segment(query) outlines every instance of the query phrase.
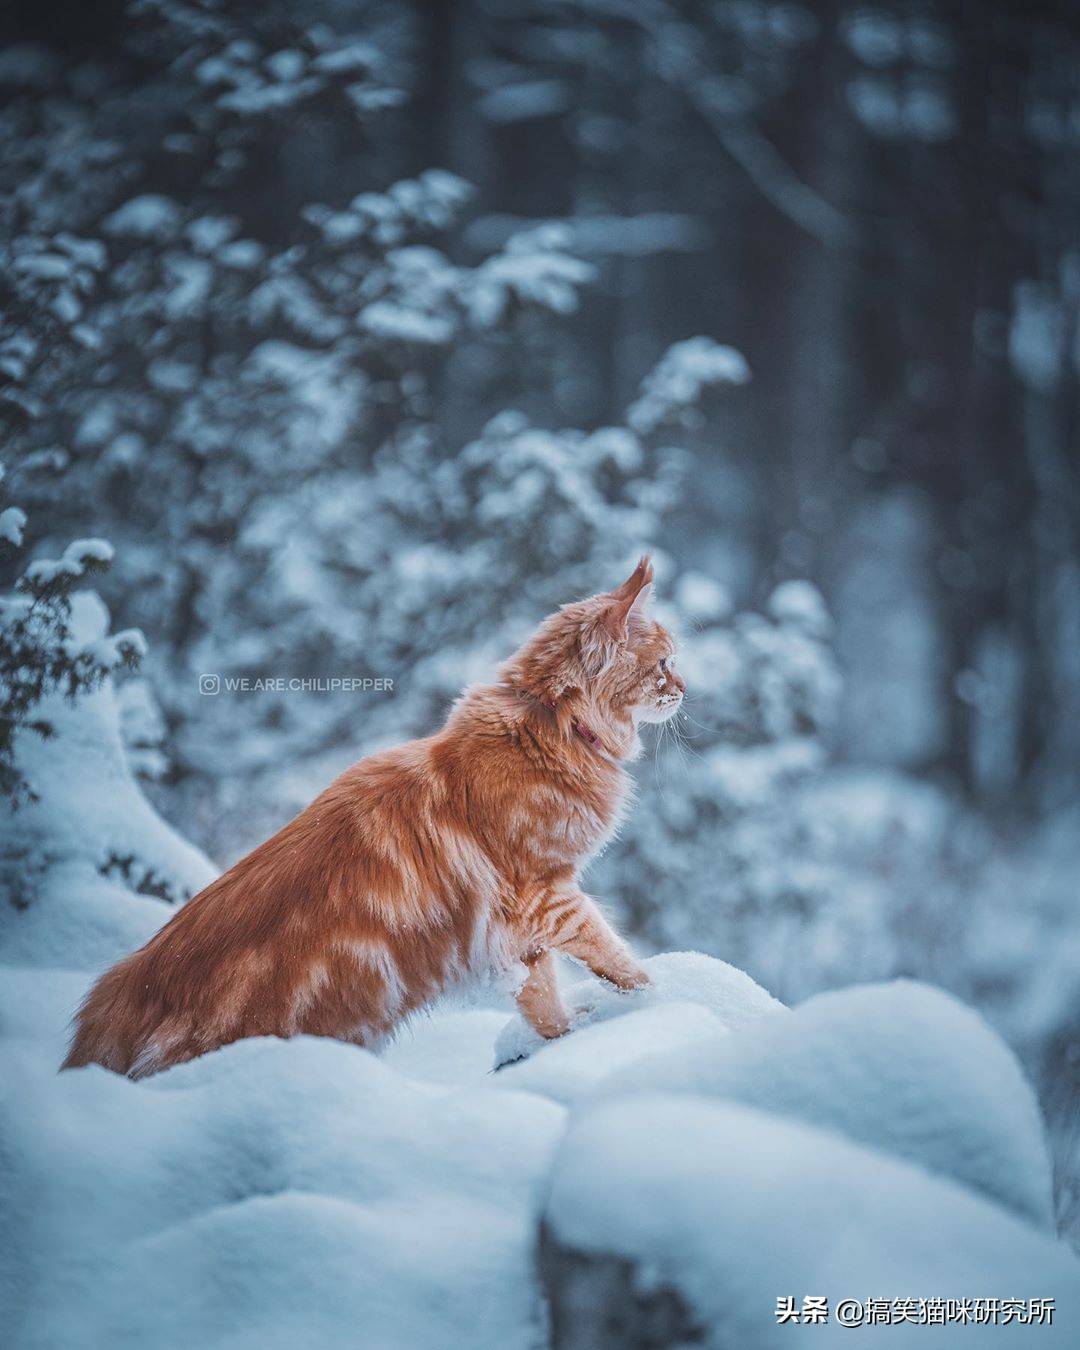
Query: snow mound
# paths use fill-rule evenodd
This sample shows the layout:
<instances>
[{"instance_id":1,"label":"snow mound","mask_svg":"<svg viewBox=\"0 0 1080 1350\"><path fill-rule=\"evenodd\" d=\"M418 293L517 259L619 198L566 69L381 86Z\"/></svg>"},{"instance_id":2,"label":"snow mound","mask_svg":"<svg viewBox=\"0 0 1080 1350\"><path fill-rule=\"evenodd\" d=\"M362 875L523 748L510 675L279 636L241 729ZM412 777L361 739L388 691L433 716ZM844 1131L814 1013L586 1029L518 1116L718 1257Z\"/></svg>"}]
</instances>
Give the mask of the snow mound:
<instances>
[{"instance_id":1,"label":"snow mound","mask_svg":"<svg viewBox=\"0 0 1080 1350\"><path fill-rule=\"evenodd\" d=\"M505 1013L487 1008L463 1009L435 1007L429 1012L416 1015L400 1029L382 1054L382 1061L406 1076L446 1087L458 1087L465 1083L483 1082L492 1072L493 1045L506 1022Z\"/></svg>"},{"instance_id":2,"label":"snow mound","mask_svg":"<svg viewBox=\"0 0 1080 1350\"><path fill-rule=\"evenodd\" d=\"M1053 1230L1050 1164L1036 1099L1011 1051L978 1015L941 991L912 982L901 981L822 994L796 1007L788 1017L763 1019L740 1035L718 1038L694 1052L656 1054L614 1071L602 1084L605 1094L620 1095L641 1089L713 1094L831 1129L960 1181L1044 1228Z\"/></svg>"},{"instance_id":3,"label":"snow mound","mask_svg":"<svg viewBox=\"0 0 1080 1350\"><path fill-rule=\"evenodd\" d=\"M0 1252L19 1350L132 1344L162 1349L353 1344L359 1333L365 1347L534 1346L542 1313L531 1267L538 1189L563 1126L564 1112L551 1102L515 1093L450 1092L409 1080L364 1051L331 1040L247 1040L138 1085L96 1067L63 1074L22 1045L6 1042L0 1063L9 1109L3 1126L9 1163L0 1184L4 1212L16 1218L0 1237Z\"/></svg>"},{"instance_id":4,"label":"snow mound","mask_svg":"<svg viewBox=\"0 0 1080 1350\"><path fill-rule=\"evenodd\" d=\"M165 823L143 795L131 773L121 735L119 710L111 681L82 696L75 703L58 694L41 701L38 712L55 730L49 740L25 731L16 735L17 760L37 799L0 818L0 857L12 904L0 904L0 949L8 964L96 971L147 940L171 915L162 898L179 903L199 891L217 875L210 861ZM102 639L109 629L108 611L93 592L73 595L71 638L81 646Z\"/></svg>"},{"instance_id":5,"label":"snow mound","mask_svg":"<svg viewBox=\"0 0 1080 1350\"><path fill-rule=\"evenodd\" d=\"M208 860L164 822L142 794L131 773L122 740L118 707L112 683L107 680L98 690L81 694L76 702L57 693L41 701L35 714L53 726L53 734L45 740L29 730L17 733L15 747L20 768L38 799L10 814L0 827L0 842L8 848L16 842L22 855L37 863L81 859L98 869L113 859L131 887L156 885L184 897L204 887L217 874ZM95 593L82 592L72 596L71 643L83 648L107 640L109 613Z\"/></svg>"},{"instance_id":6,"label":"snow mound","mask_svg":"<svg viewBox=\"0 0 1080 1350\"><path fill-rule=\"evenodd\" d=\"M670 1002L697 1004L711 1012L719 1023L717 1030L741 1031L764 1018L787 1010L742 971L722 961L696 952L671 952L644 959L642 963L653 983L637 991L623 992L591 975L562 990L567 1008L584 1010L575 1019L576 1035L586 1026L625 1015L632 1011L656 1007ZM554 1043L545 1041L519 1016L508 1024L496 1044L496 1064L501 1066L530 1056L542 1048L554 1049Z\"/></svg>"},{"instance_id":7,"label":"snow mound","mask_svg":"<svg viewBox=\"0 0 1080 1350\"><path fill-rule=\"evenodd\" d=\"M688 1002L672 1002L643 1007L593 1025L587 1025L545 1045L543 1051L501 1070L495 1080L497 1086L538 1093L566 1104L579 1102L598 1090L611 1075L621 1070L632 1073L634 1065L643 1058L670 1057L693 1060L718 1038L728 1036L718 1018L705 1007Z\"/></svg>"},{"instance_id":8,"label":"snow mound","mask_svg":"<svg viewBox=\"0 0 1080 1350\"><path fill-rule=\"evenodd\" d=\"M732 1103L682 1096L644 1096L601 1103L574 1118L556 1158L546 1210L543 1259L557 1344L601 1349L627 1344L610 1331L629 1292L663 1309L684 1308L697 1345L765 1349L790 1345L800 1334L774 1318L779 1296L829 1298L830 1320L812 1331L815 1345L864 1343L834 1319L838 1301L883 1297L1055 1297L1053 1326L926 1327L915 1323L892 1325L882 1336L893 1346L920 1346L940 1334L981 1350L1028 1336L1047 1346L1074 1346L1080 1312L1080 1266L1065 1248L965 1187L821 1130Z\"/></svg>"},{"instance_id":9,"label":"snow mound","mask_svg":"<svg viewBox=\"0 0 1080 1350\"><path fill-rule=\"evenodd\" d=\"M6 905L0 906L0 941L4 962L16 967L59 968L81 971L101 970L147 941L171 916L173 909L153 898L142 896L103 876L88 860L70 860L48 866L33 881L33 889L22 912Z\"/></svg>"}]
</instances>

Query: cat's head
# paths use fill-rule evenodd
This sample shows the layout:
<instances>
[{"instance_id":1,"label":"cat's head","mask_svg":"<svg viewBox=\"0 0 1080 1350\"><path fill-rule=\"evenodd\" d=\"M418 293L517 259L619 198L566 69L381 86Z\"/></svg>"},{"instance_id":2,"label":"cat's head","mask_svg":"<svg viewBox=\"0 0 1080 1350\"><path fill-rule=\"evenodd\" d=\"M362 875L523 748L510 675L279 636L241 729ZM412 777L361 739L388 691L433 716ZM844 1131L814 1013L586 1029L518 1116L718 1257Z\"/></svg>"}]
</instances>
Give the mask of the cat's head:
<instances>
[{"instance_id":1,"label":"cat's head","mask_svg":"<svg viewBox=\"0 0 1080 1350\"><path fill-rule=\"evenodd\" d=\"M670 633L648 613L654 572L649 557L643 557L629 578L615 589L567 605L547 619L504 669L504 677L554 711L562 726L570 726L575 719L597 724L604 739L625 755L636 741L635 728L641 722L664 722L679 709L686 685L674 668L676 645Z\"/></svg>"}]
</instances>

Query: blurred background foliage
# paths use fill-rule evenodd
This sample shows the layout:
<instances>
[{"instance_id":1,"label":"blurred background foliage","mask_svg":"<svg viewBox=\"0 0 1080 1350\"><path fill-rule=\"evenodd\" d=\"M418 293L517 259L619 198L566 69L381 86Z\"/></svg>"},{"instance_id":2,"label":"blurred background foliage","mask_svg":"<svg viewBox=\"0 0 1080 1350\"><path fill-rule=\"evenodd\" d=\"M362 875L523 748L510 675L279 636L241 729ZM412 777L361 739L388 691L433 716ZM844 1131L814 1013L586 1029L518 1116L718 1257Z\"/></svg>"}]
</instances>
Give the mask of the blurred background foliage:
<instances>
[{"instance_id":1,"label":"blurred background foliage","mask_svg":"<svg viewBox=\"0 0 1080 1350\"><path fill-rule=\"evenodd\" d=\"M906 973L936 980L976 1003L1021 1050L1055 1126L1062 1225L1075 1225L1080 989L1080 400L1080 19L1072 4L722 0L551 0L15 3L6 6L0 55L0 397L6 473L0 531L17 591L1 612L10 670L32 668L4 709L6 728L33 724L33 698L52 679L88 685L148 647L139 675L118 684L130 759L162 810L224 865L278 825L360 752L431 728L462 683L480 676L552 605L615 581L642 546L654 548L693 695L680 736L639 769L643 795L629 828L592 876L643 944L701 948L736 962L787 1000L833 984ZM110 561L98 535L116 550L100 589L123 633L76 651L64 622L66 596L88 568ZM394 694L198 693L204 671L227 678L369 676L393 679ZM17 787L8 731L0 742L4 783Z\"/></svg>"}]
</instances>

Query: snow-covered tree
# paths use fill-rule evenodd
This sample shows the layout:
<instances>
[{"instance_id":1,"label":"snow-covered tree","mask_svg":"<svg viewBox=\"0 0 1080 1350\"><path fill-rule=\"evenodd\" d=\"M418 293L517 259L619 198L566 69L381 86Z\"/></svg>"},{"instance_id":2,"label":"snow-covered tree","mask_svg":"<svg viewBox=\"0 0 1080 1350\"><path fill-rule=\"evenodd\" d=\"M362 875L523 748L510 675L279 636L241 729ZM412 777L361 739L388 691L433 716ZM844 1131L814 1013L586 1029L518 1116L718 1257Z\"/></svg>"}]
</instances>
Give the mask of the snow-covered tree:
<instances>
[{"instance_id":1,"label":"snow-covered tree","mask_svg":"<svg viewBox=\"0 0 1080 1350\"><path fill-rule=\"evenodd\" d=\"M365 34L340 32L275 9L243 18L205 5L142 0L95 78L30 47L17 64L19 90L3 114L0 201L6 226L7 301L0 337L14 482L53 543L91 522L121 549L107 590L112 607L153 634L149 673L175 737L175 773L205 802L207 785L237 773L236 743L259 744L253 760L301 746L264 706L229 709L224 750L196 677L202 670L318 675L338 672L351 657L349 585L319 597L306 596L287 559L306 551L324 573L347 567L363 508L349 520L340 506L383 493L376 462L428 446L418 482L444 455L433 433L430 379L450 347L512 331L533 316L568 314L592 268L570 254L558 230L523 231L472 267L453 262L441 244L469 199L470 188L454 175L436 170L351 194L329 206L301 182L268 216L261 210L260 177L295 128L351 126L371 168L366 130L400 99L390 82L396 62L371 35L380 26L365 14ZM340 718L320 730L314 715L305 724L309 754L333 744ZM196 708L203 714L201 737L184 735Z\"/></svg>"},{"instance_id":2,"label":"snow-covered tree","mask_svg":"<svg viewBox=\"0 0 1080 1350\"><path fill-rule=\"evenodd\" d=\"M72 541L57 559L37 559L25 564L11 593L0 595L0 795L16 806L35 795L22 773L14 751L17 734L31 732L45 739L54 734L53 721L40 706L47 696L61 694L71 700L100 684L113 670L136 665L146 649L141 633L136 630L99 634L87 642L71 630L72 589L86 577L106 570L114 553L106 540L92 538ZM20 507L9 505L0 510L0 547L12 554L21 548L27 517Z\"/></svg>"}]
</instances>

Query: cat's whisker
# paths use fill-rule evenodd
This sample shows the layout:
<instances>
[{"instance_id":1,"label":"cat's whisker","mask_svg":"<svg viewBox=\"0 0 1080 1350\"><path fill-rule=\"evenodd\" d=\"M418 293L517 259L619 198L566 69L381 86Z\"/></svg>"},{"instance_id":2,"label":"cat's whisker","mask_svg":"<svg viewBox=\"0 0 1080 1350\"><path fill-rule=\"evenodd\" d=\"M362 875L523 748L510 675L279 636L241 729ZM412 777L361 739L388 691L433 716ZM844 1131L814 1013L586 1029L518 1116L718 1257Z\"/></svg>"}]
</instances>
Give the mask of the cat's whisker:
<instances>
[{"instance_id":1,"label":"cat's whisker","mask_svg":"<svg viewBox=\"0 0 1080 1350\"><path fill-rule=\"evenodd\" d=\"M700 757L700 751L696 750L689 742L686 737L680 724L674 730L675 737L680 749L680 754L683 758L684 766L686 763L687 757L692 756ZM680 716L685 715L680 712Z\"/></svg>"},{"instance_id":2,"label":"cat's whisker","mask_svg":"<svg viewBox=\"0 0 1080 1350\"><path fill-rule=\"evenodd\" d=\"M711 735L719 734L721 729L716 726L710 726L694 718L684 706L680 711L680 715L685 718L688 722Z\"/></svg>"},{"instance_id":3,"label":"cat's whisker","mask_svg":"<svg viewBox=\"0 0 1080 1350\"><path fill-rule=\"evenodd\" d=\"M668 723L660 723L655 749L655 759L658 791L662 797L665 790L663 768L664 757L662 752Z\"/></svg>"},{"instance_id":4,"label":"cat's whisker","mask_svg":"<svg viewBox=\"0 0 1080 1350\"><path fill-rule=\"evenodd\" d=\"M679 725L679 713L676 713L665 725L669 727L672 746L679 760L680 766L685 774L687 770L685 747Z\"/></svg>"}]
</instances>

